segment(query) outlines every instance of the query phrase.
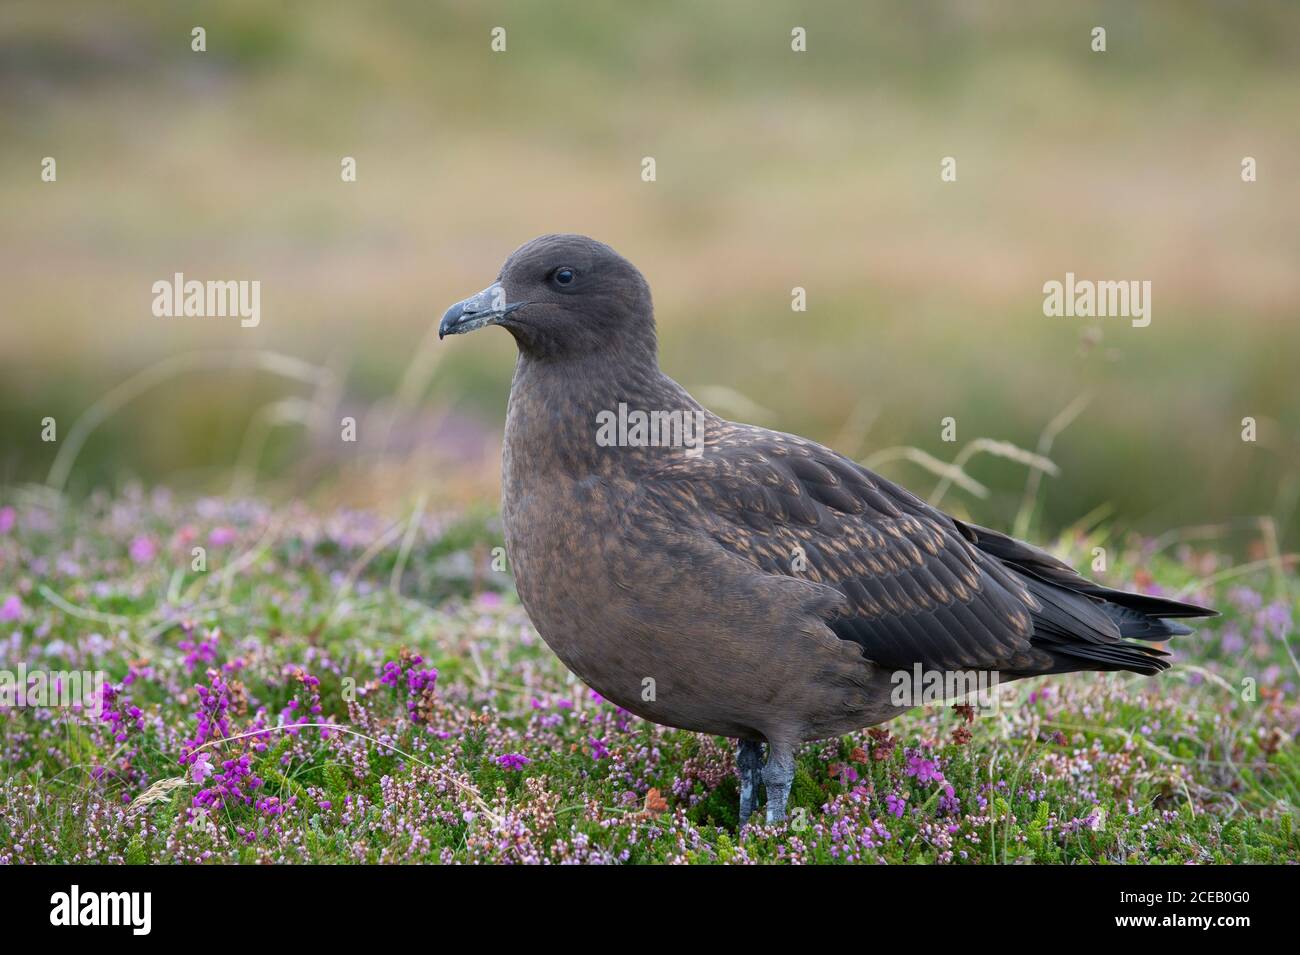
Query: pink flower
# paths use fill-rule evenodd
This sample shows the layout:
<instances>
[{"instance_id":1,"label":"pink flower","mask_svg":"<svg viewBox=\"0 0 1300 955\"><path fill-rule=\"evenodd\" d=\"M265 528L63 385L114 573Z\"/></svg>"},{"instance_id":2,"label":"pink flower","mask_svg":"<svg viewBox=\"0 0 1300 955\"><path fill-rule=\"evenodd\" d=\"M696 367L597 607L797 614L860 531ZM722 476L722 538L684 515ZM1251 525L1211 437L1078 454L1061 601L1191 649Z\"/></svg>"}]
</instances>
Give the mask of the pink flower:
<instances>
[{"instance_id":1,"label":"pink flower","mask_svg":"<svg viewBox=\"0 0 1300 955\"><path fill-rule=\"evenodd\" d=\"M939 799L939 809L952 814L960 810L960 801L951 785L945 785L943 792Z\"/></svg>"},{"instance_id":2,"label":"pink flower","mask_svg":"<svg viewBox=\"0 0 1300 955\"><path fill-rule=\"evenodd\" d=\"M145 564L151 562L155 559L157 551L153 540L145 535L137 535L131 542L129 548L129 555L136 564Z\"/></svg>"},{"instance_id":3,"label":"pink flower","mask_svg":"<svg viewBox=\"0 0 1300 955\"><path fill-rule=\"evenodd\" d=\"M191 777L196 784L202 786L208 777L212 775L213 769L209 761L209 754L202 752L196 756L195 761L191 766L190 771Z\"/></svg>"},{"instance_id":4,"label":"pink flower","mask_svg":"<svg viewBox=\"0 0 1300 955\"><path fill-rule=\"evenodd\" d=\"M517 753L507 753L497 757L496 761L498 765L507 770L515 771L522 770L530 761L527 757Z\"/></svg>"},{"instance_id":5,"label":"pink flower","mask_svg":"<svg viewBox=\"0 0 1300 955\"><path fill-rule=\"evenodd\" d=\"M6 506L0 509L0 534L8 534L13 528L16 521L16 514L15 509L11 506Z\"/></svg>"},{"instance_id":6,"label":"pink flower","mask_svg":"<svg viewBox=\"0 0 1300 955\"><path fill-rule=\"evenodd\" d=\"M5 600L2 606L0 604L0 621L7 622L15 621L21 618L24 613L24 606L20 598L16 595L10 595Z\"/></svg>"},{"instance_id":7,"label":"pink flower","mask_svg":"<svg viewBox=\"0 0 1300 955\"><path fill-rule=\"evenodd\" d=\"M909 759L908 765L905 771L908 776L915 776L919 782L925 783L930 781L945 782L945 778L933 761L925 759L917 755L913 755Z\"/></svg>"},{"instance_id":8,"label":"pink flower","mask_svg":"<svg viewBox=\"0 0 1300 955\"><path fill-rule=\"evenodd\" d=\"M230 527L220 526L215 528L210 532L208 540L210 545L214 547L222 547L227 546L235 541L237 537L236 531Z\"/></svg>"}]
</instances>

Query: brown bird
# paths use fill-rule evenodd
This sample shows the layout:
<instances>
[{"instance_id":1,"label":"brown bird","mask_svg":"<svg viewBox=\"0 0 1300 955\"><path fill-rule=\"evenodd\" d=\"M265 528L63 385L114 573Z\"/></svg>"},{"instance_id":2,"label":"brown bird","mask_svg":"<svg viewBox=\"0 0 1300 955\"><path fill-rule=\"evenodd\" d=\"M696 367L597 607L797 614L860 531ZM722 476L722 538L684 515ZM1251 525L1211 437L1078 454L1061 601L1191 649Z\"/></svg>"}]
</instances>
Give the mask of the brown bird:
<instances>
[{"instance_id":1,"label":"brown bird","mask_svg":"<svg viewBox=\"0 0 1300 955\"><path fill-rule=\"evenodd\" d=\"M916 674L989 674L1001 680L1083 670L1127 670L1150 675L1168 667L1163 650L1125 640L1161 641L1190 630L1166 619L1214 615L1202 607L1104 588L1034 546L949 516L844 456L805 438L724 420L705 409L659 368L650 289L638 269L601 242L577 235L547 235L526 243L509 257L493 285L446 310L439 337L499 324L513 334L519 352L509 399L503 451L503 515L508 557L521 601L537 630L566 666L607 699L654 723L738 739L742 825L756 808L760 780L766 789L768 823L784 820L798 744L882 723L922 700L897 696Z\"/></svg>"}]
</instances>

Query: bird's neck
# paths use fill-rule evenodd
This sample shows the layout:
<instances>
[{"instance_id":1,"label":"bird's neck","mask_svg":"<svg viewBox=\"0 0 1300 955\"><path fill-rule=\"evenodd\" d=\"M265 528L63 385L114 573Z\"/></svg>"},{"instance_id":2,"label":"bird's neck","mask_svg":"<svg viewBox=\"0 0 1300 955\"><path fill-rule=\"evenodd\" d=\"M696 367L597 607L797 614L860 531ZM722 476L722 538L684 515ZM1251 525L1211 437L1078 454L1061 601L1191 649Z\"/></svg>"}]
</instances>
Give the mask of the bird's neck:
<instances>
[{"instance_id":1,"label":"bird's neck","mask_svg":"<svg viewBox=\"0 0 1300 955\"><path fill-rule=\"evenodd\" d=\"M682 388L661 372L655 362L627 361L611 355L594 355L562 361L540 361L520 354L513 379L506 425L506 478L562 472L578 479L593 474L625 473L645 463L640 443L648 432L637 430L637 422L653 419L659 431L649 436L656 439L676 427L688 443L704 419L714 419Z\"/></svg>"}]
</instances>

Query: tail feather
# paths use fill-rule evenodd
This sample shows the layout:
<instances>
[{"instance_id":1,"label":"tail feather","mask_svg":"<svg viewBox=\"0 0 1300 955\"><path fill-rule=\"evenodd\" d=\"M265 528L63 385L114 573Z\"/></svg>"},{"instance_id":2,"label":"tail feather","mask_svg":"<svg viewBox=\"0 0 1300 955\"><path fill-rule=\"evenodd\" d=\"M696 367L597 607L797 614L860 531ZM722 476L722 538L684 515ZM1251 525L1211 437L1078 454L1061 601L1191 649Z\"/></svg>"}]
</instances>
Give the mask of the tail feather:
<instances>
[{"instance_id":1,"label":"tail feather","mask_svg":"<svg viewBox=\"0 0 1300 955\"><path fill-rule=\"evenodd\" d=\"M1082 669L1123 670L1152 674L1168 668L1167 654L1159 648L1125 642L1124 638L1157 642L1194 632L1188 627L1171 620L1218 616L1214 610L1162 597L1116 590L1090 581L1048 553L1003 534L974 525L959 524L964 534L982 551L1021 575L1043 608L1034 613L1034 643L1050 652L1057 665L1044 672L1055 673Z\"/></svg>"},{"instance_id":2,"label":"tail feather","mask_svg":"<svg viewBox=\"0 0 1300 955\"><path fill-rule=\"evenodd\" d=\"M1160 641L1170 637L1190 634L1194 632L1191 628L1159 616L1151 616L1123 605L1111 602L1102 603L1101 608L1116 624L1122 637L1150 641Z\"/></svg>"}]
</instances>

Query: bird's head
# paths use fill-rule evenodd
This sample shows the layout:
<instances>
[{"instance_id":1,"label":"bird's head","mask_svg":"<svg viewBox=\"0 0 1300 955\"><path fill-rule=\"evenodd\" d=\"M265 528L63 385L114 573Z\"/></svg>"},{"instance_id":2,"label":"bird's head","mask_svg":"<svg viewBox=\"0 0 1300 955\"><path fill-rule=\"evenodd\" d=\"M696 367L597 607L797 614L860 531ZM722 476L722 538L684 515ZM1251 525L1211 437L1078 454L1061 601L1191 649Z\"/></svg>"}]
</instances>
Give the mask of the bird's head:
<instances>
[{"instance_id":1,"label":"bird's head","mask_svg":"<svg viewBox=\"0 0 1300 955\"><path fill-rule=\"evenodd\" d=\"M500 325L510 331L523 355L538 359L560 359L608 354L631 350L655 352L653 311L649 287L637 268L609 247L585 236L554 233L529 241L510 255L492 286L448 308L439 325L439 337L469 332L488 325Z\"/></svg>"}]
</instances>

